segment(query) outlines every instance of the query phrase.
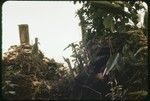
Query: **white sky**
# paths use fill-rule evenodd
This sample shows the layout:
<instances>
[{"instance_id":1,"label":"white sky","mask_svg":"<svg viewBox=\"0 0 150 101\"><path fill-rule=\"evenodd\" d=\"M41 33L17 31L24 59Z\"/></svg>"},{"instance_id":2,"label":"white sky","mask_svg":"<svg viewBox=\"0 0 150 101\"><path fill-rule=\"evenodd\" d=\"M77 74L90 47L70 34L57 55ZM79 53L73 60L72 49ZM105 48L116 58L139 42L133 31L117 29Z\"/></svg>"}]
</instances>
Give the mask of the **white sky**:
<instances>
[{"instance_id":1,"label":"white sky","mask_svg":"<svg viewBox=\"0 0 150 101\"><path fill-rule=\"evenodd\" d=\"M78 17L75 17L75 12L82 6L78 4L74 5L72 1L8 1L3 4L2 11L2 49L3 53L6 52L11 45L19 45L20 43L18 25L21 24L28 24L29 28L30 43L34 43L34 38L37 37L39 38L40 46L39 46L41 51L43 52L45 56L49 58L53 58L57 61L59 62L63 62L63 60L62 56L69 57L71 54L71 49L67 51L68 50L64 51L62 50L69 44L73 42L80 41L81 39L81 30L78 24L80 22L79 21Z\"/></svg>"}]
</instances>

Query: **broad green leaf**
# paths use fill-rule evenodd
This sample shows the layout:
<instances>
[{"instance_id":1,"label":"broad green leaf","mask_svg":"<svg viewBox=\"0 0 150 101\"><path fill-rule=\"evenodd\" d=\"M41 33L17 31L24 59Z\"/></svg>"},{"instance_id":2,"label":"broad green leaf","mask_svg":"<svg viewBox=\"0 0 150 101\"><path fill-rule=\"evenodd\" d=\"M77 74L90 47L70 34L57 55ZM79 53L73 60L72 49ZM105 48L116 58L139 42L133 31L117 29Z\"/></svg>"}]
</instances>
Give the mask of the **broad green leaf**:
<instances>
[{"instance_id":1,"label":"broad green leaf","mask_svg":"<svg viewBox=\"0 0 150 101\"><path fill-rule=\"evenodd\" d=\"M112 55L109 59L106 65L107 71L106 72L106 76L113 68L114 70L114 68L117 63L119 59L119 53ZM104 75L105 75L105 74L104 73Z\"/></svg>"},{"instance_id":2,"label":"broad green leaf","mask_svg":"<svg viewBox=\"0 0 150 101\"><path fill-rule=\"evenodd\" d=\"M103 24L105 27L106 28L110 29L113 33L114 29L113 17L111 16L106 16L108 17L104 18Z\"/></svg>"},{"instance_id":3,"label":"broad green leaf","mask_svg":"<svg viewBox=\"0 0 150 101\"><path fill-rule=\"evenodd\" d=\"M144 18L144 24L145 28L148 28L148 12L146 10Z\"/></svg>"},{"instance_id":4,"label":"broad green leaf","mask_svg":"<svg viewBox=\"0 0 150 101\"><path fill-rule=\"evenodd\" d=\"M115 3L115 5L113 4L108 1L89 1L93 3L101 4L113 7L120 7L120 5L116 5Z\"/></svg>"},{"instance_id":5,"label":"broad green leaf","mask_svg":"<svg viewBox=\"0 0 150 101\"><path fill-rule=\"evenodd\" d=\"M110 16L106 16L108 17L104 18L103 24L105 27L106 28L110 28L112 21L112 17Z\"/></svg>"}]
</instances>

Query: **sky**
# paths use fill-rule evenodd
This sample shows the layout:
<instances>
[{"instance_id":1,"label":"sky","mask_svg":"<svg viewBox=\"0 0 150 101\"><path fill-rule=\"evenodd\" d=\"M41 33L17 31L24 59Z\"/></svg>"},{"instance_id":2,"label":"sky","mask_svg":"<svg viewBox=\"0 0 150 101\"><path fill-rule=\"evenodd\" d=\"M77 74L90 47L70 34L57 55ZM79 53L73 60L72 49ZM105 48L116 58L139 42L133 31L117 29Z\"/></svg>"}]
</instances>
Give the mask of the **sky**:
<instances>
[{"instance_id":1,"label":"sky","mask_svg":"<svg viewBox=\"0 0 150 101\"><path fill-rule=\"evenodd\" d=\"M8 1L3 4L2 9L2 53L7 52L9 47L13 45L20 45L20 43L18 25L23 24L28 24L29 30L30 43L33 44L34 42L34 38L38 36L39 43L40 41L39 47L46 57L51 58L49 59L53 58L58 62L64 62L62 56L67 57L71 56L71 48L65 51L62 50L68 46L68 44L69 44L73 42L77 42L81 40L81 29L79 25L79 20L78 16L75 17L77 9L81 8L81 4L74 5L72 1Z\"/></svg>"}]
</instances>

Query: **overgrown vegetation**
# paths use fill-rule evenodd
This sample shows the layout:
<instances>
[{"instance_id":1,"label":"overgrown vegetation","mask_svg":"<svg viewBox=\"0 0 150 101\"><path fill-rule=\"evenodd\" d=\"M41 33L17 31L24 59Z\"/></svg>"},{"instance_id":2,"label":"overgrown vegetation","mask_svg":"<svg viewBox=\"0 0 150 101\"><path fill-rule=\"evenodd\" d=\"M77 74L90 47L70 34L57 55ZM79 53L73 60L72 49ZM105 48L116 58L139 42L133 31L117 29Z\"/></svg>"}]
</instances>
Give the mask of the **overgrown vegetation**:
<instances>
[{"instance_id":1,"label":"overgrown vegetation","mask_svg":"<svg viewBox=\"0 0 150 101\"><path fill-rule=\"evenodd\" d=\"M86 50L90 62L88 65L91 70L96 76L101 74L102 76L101 82L105 81L104 89L106 85L108 90L104 91L97 89L101 86L97 86L94 90L101 92L104 97L100 99L120 100L133 99L141 99L147 95L148 89L148 73L147 66L148 52L147 39L148 35L147 30L147 22L141 23L140 19L140 15L138 12L143 10L146 14L147 11L142 4L142 1L133 2L127 1L129 2L121 1L91 1L87 2L83 2L83 8L79 9L77 13L80 19L80 23L82 30L82 41ZM87 79L86 86L93 81L88 78ZM88 75L94 78L92 73ZM92 99L98 99L94 96L93 98L91 95ZM86 78L78 77L82 80ZM145 13L145 21L147 17ZM89 85L94 85L97 83L94 83ZM86 66L82 68L87 68ZM87 92L85 89L85 93Z\"/></svg>"},{"instance_id":2,"label":"overgrown vegetation","mask_svg":"<svg viewBox=\"0 0 150 101\"><path fill-rule=\"evenodd\" d=\"M55 62L55 60L53 59L49 59L43 55L43 53L39 50L35 55L35 51L33 54L33 47L29 45L23 45L19 46L15 45L11 46L8 52L6 52L3 61L3 73L2 77L3 81L2 83L3 87L2 86L3 94L4 98L11 99L16 99L20 100L29 99L36 99L34 100L40 99L44 100L57 99L62 97L65 98L66 94L70 93L66 91L67 85L71 84L70 80L71 80L68 72L66 67L63 66L63 64Z\"/></svg>"},{"instance_id":3,"label":"overgrown vegetation","mask_svg":"<svg viewBox=\"0 0 150 101\"><path fill-rule=\"evenodd\" d=\"M148 92L148 52L148 47L147 40L148 36L147 27L147 9L143 7L142 1L138 1L134 2L130 1L87 1L82 2L78 2L83 4L82 8L77 11L77 14L80 19L80 24L82 32L82 41L78 44L72 43L65 48L66 49L71 47L73 60L74 65L72 67L70 64L70 60L64 57L64 60L68 63L69 71L61 64L47 58L46 58L39 49L37 54L33 54L32 46L22 45L24 46L12 46L9 51L4 55L6 55L3 60L3 80L2 84L3 94L5 98L14 99L43 99L47 100L54 99L76 99L81 100L86 99L109 100L130 100L143 99L147 96ZM140 16L138 12L142 9L145 13L144 19L144 23L142 23ZM76 4L78 1L73 2Z\"/></svg>"}]
</instances>

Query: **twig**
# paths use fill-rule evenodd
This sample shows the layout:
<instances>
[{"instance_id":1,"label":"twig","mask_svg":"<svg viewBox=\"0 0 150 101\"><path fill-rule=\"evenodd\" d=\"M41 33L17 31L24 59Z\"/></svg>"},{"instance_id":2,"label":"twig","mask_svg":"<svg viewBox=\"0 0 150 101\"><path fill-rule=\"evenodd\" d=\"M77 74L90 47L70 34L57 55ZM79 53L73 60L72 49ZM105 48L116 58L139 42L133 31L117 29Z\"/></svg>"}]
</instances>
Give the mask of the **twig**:
<instances>
[{"instance_id":1,"label":"twig","mask_svg":"<svg viewBox=\"0 0 150 101\"><path fill-rule=\"evenodd\" d=\"M112 56L112 52L113 52L112 49L113 51L113 47L110 39L109 37L109 44L110 52L110 56Z\"/></svg>"},{"instance_id":2,"label":"twig","mask_svg":"<svg viewBox=\"0 0 150 101\"><path fill-rule=\"evenodd\" d=\"M83 85L81 86L89 89L95 92L95 93L99 93L97 94L101 95L101 92L97 91L86 85Z\"/></svg>"}]
</instances>

